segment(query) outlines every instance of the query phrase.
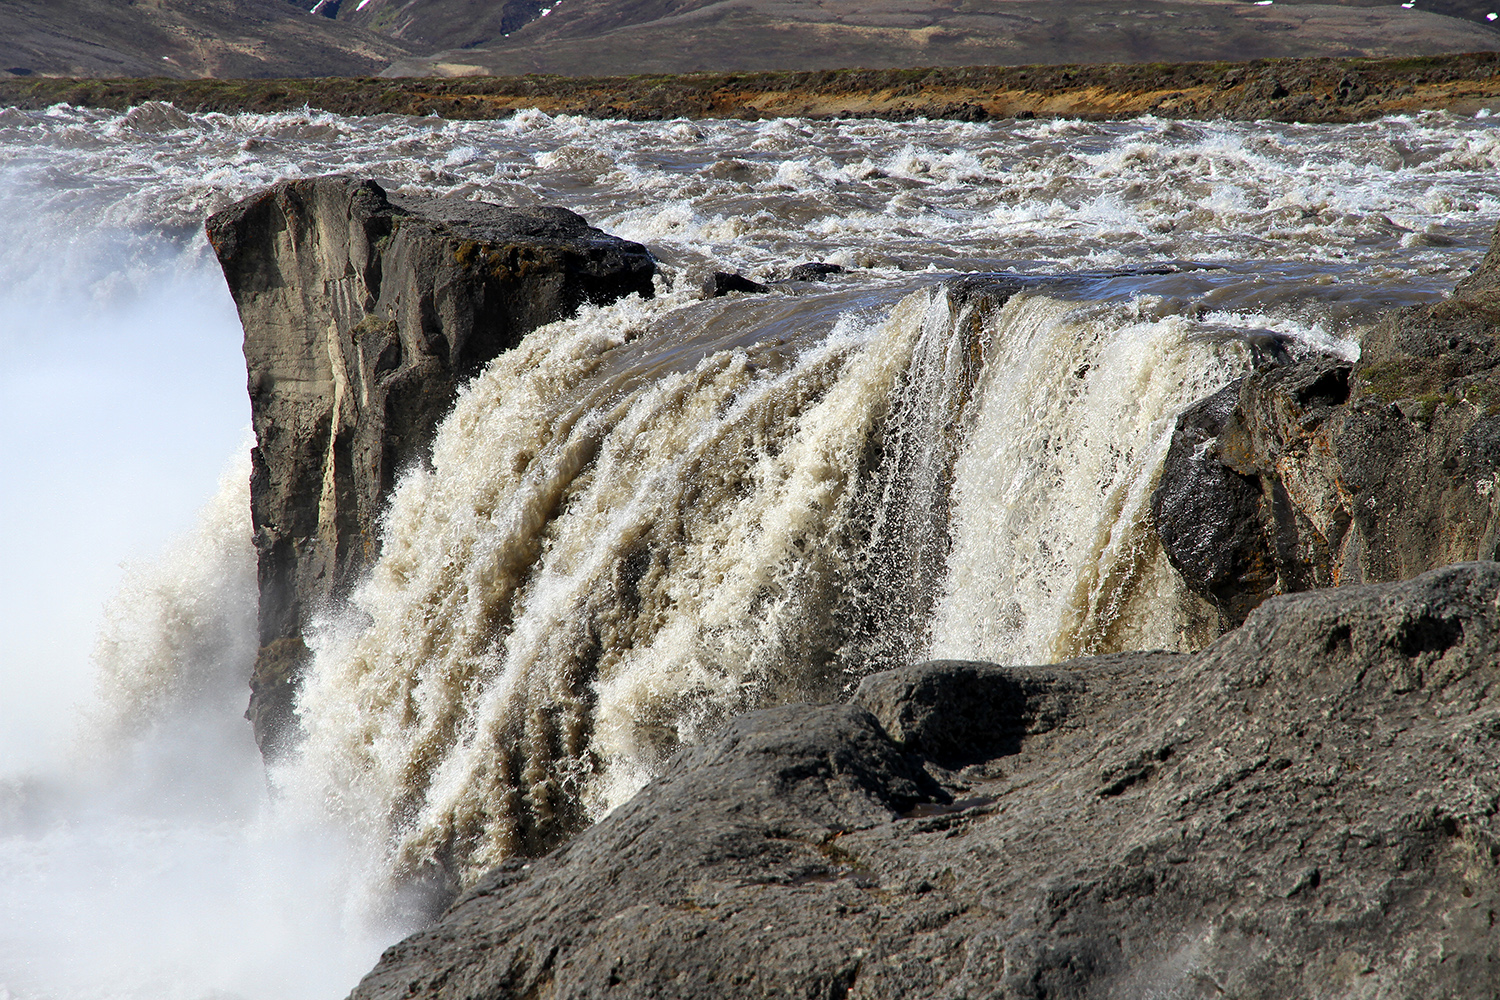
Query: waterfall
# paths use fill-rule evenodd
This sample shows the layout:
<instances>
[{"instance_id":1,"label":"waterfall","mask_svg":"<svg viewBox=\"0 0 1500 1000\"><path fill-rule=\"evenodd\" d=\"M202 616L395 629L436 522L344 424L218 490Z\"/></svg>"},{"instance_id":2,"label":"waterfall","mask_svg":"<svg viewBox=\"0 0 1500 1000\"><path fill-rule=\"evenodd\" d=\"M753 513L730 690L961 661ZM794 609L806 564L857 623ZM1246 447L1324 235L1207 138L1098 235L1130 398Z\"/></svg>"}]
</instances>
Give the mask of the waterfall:
<instances>
[{"instance_id":1,"label":"waterfall","mask_svg":"<svg viewBox=\"0 0 1500 1000\"><path fill-rule=\"evenodd\" d=\"M1249 366L1234 329L1352 336L1392 307L1440 298L1483 253L1500 206L1500 119L1422 115L1337 126L1163 122L599 121L527 111L501 122L347 118L316 111L221 116L149 105L121 114L60 105L43 111L0 110L0 558L7 570L0 676L0 997L335 997L422 916L391 903L393 886L445 895L497 857L538 852L622 801L672 755L740 709L790 698L838 698L861 673L930 654L1052 661L1077 652L1201 642L1199 611L1164 567L1141 518L1171 415ZM604 230L647 243L671 276L728 268L767 282L815 258L851 269L831 282L700 303L679 292L588 312L538 332L472 386L446 426L433 472L411 471L386 521L385 559L354 603L325 609L319 662L303 693L304 755L266 779L242 716L254 597L242 474L205 511L205 528L152 566L142 558L187 521L247 419L241 329L200 227L205 215L280 179L334 171L370 176L405 194L572 207ZM1034 282L1010 301L916 288L944 273L1011 268L1036 274L1189 260L1223 266L1090 288ZM133 561L97 652L102 702L91 716L70 711L87 696L89 635L123 558ZM83 752L65 758L64 737L82 729Z\"/></svg>"},{"instance_id":2,"label":"waterfall","mask_svg":"<svg viewBox=\"0 0 1500 1000\"><path fill-rule=\"evenodd\" d=\"M934 655L1048 662L1078 653L1201 642L1206 624L1159 554L1144 518L1175 413L1245 368L1250 354L1235 338L1207 336L1198 321L1129 303L1090 303L973 282L915 291L880 315L851 309L826 331L765 337L750 310L732 335L684 337L683 302L619 303L537 331L468 386L438 434L431 469L412 469L400 483L384 524L383 556L350 605L325 616L298 709L308 740L278 780L289 793L329 802L351 828L367 830L396 878L463 885L505 856L543 852L632 795L681 745L701 739L737 712L774 702L837 698L865 673Z\"/></svg>"},{"instance_id":3,"label":"waterfall","mask_svg":"<svg viewBox=\"0 0 1500 1000\"><path fill-rule=\"evenodd\" d=\"M952 497L954 544L934 619L932 655L1013 663L1043 663L1127 649L1194 648L1216 635L1212 612L1183 586L1148 528L1149 502L1180 409L1216 391L1246 369L1249 354L1237 339L1207 336L1200 324L1180 315L1156 316L1139 301L1094 305L1028 296L1010 302L993 343L968 444L958 460Z\"/></svg>"}]
</instances>

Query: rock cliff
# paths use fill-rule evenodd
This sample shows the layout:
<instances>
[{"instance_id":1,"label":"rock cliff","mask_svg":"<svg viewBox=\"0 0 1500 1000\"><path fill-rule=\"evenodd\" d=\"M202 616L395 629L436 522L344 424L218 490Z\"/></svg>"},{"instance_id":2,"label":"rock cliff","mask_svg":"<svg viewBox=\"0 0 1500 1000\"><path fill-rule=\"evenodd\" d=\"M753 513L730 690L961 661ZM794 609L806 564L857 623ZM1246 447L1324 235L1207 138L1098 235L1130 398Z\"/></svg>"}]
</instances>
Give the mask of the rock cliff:
<instances>
[{"instance_id":1,"label":"rock cliff","mask_svg":"<svg viewBox=\"0 0 1500 1000\"><path fill-rule=\"evenodd\" d=\"M1404 583L1323 590L1269 600L1240 628L1198 654L1138 653L1074 661L1043 669L940 661L866 678L850 705L781 707L741 717L718 741L686 751L636 798L547 858L498 867L432 927L389 949L353 997L861 997L1490 998L1500 992L1500 713L1493 696L1500 679L1500 563L1452 566Z\"/></svg>"},{"instance_id":2,"label":"rock cliff","mask_svg":"<svg viewBox=\"0 0 1500 1000\"><path fill-rule=\"evenodd\" d=\"M1267 596L1341 584L1402 580L1455 561L1495 559L1500 546L1500 243L1498 239L1480 266L1446 301L1396 311L1364 338L1357 365L1318 357L1287 366L1263 368L1182 414L1153 505L1154 518L1168 556L1191 587L1218 607L1225 627L1234 627Z\"/></svg>"},{"instance_id":3,"label":"rock cliff","mask_svg":"<svg viewBox=\"0 0 1500 1000\"><path fill-rule=\"evenodd\" d=\"M426 458L433 434L461 383L532 329L569 314L585 302L603 303L632 293L651 296L654 262L645 248L604 234L563 208L510 209L470 202L389 196L374 181L327 177L283 182L208 219L207 230L242 319L254 431L251 497L260 587L259 638L249 714L262 751L273 754L290 737L291 701L307 651L301 633L319 607L342 596L377 555L377 519L399 473Z\"/></svg>"}]
</instances>

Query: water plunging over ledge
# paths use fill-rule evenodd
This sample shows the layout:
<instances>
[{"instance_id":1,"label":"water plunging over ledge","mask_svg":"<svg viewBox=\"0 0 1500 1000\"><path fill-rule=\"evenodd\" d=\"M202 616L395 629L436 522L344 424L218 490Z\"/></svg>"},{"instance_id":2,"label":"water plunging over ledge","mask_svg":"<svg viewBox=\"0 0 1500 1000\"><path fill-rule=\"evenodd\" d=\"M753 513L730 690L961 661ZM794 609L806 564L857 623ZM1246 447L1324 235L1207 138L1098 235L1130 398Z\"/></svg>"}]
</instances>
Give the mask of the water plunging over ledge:
<instances>
[{"instance_id":1,"label":"water plunging over ledge","mask_svg":"<svg viewBox=\"0 0 1500 1000\"><path fill-rule=\"evenodd\" d=\"M291 794L338 803L350 827L393 838L392 873L406 878L441 869L465 883L508 855L542 852L633 794L674 753L748 708L787 701L836 699L864 674L936 655L1030 663L1132 648L1194 648L1213 636L1212 614L1184 589L1146 528L1147 504L1179 410L1249 369L1258 337L1148 306L1140 293L1111 302L1100 286L1203 280L1197 268L1156 273L981 279L926 286L885 305L831 311L814 292L783 301L627 301L536 332L467 387L436 439L432 470L412 470L400 484L384 524L384 554L349 608L327 616L297 709L308 738L296 760L276 773ZM1353 349L1312 333L1281 336L1286 351Z\"/></svg>"}]
</instances>

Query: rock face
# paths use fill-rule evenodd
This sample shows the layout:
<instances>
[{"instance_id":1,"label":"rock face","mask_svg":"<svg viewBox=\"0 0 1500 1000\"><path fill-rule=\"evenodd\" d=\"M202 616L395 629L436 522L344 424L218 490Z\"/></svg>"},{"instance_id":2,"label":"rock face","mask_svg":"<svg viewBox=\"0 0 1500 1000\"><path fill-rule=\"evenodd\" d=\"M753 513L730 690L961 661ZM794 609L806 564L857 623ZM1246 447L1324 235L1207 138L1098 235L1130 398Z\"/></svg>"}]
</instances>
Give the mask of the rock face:
<instances>
[{"instance_id":1,"label":"rock face","mask_svg":"<svg viewBox=\"0 0 1500 1000\"><path fill-rule=\"evenodd\" d=\"M1191 588L1218 606L1225 627L1233 627L1269 595L1343 584L1407 579L1432 568L1466 560L1496 558L1500 544L1500 260L1494 244L1488 256L1448 301L1397 311L1365 337L1357 365L1320 357L1284 367L1266 367L1182 413L1152 509L1166 552Z\"/></svg>"},{"instance_id":2,"label":"rock face","mask_svg":"<svg viewBox=\"0 0 1500 1000\"><path fill-rule=\"evenodd\" d=\"M686 751L635 799L545 859L501 865L433 926L392 947L354 993L355 998L674 997L1494 997L1500 989L1500 711L1500 563L1452 566L1403 583L1323 590L1268 600L1241 627L1198 654L1142 653L1078 660L1043 669L939 661L866 678L849 706L787 706L742 717L715 743Z\"/></svg>"},{"instance_id":3,"label":"rock face","mask_svg":"<svg viewBox=\"0 0 1500 1000\"><path fill-rule=\"evenodd\" d=\"M319 607L343 596L378 554L377 520L399 473L426 458L436 425L452 404L458 386L532 329L568 315L585 302L603 303L633 293L651 296L654 261L643 247L606 235L564 208L508 209L470 202L390 197L373 181L328 177L285 182L209 218L207 229L242 320L256 445L252 455L252 512L259 566L260 642L249 713L262 751L273 754L290 737L291 701L307 653L302 630Z\"/></svg>"}]
</instances>

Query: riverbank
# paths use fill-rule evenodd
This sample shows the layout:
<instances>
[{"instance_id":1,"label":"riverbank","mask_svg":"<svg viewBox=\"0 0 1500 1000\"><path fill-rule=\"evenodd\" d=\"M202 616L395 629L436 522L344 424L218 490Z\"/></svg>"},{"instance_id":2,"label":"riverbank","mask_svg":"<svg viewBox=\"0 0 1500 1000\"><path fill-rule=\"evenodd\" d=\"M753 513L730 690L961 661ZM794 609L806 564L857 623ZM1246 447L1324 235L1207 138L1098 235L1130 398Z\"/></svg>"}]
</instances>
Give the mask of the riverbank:
<instances>
[{"instance_id":1,"label":"riverbank","mask_svg":"<svg viewBox=\"0 0 1500 1000\"><path fill-rule=\"evenodd\" d=\"M1161 117L1330 123L1368 120L1387 115L1441 109L1463 114L1500 108L1500 52L1401 59L1290 59L1229 63L1128 64L662 75L586 78L544 76L413 79L343 78L254 80L96 79L36 78L0 79L0 105L37 109L60 103L120 110L148 101L164 101L188 111L279 111L307 106L346 115L394 114L462 119L499 119L524 108L592 117L652 120L676 118L859 117L904 120L922 117L973 120L1043 117L1125 118L1151 114Z\"/></svg>"}]
</instances>

